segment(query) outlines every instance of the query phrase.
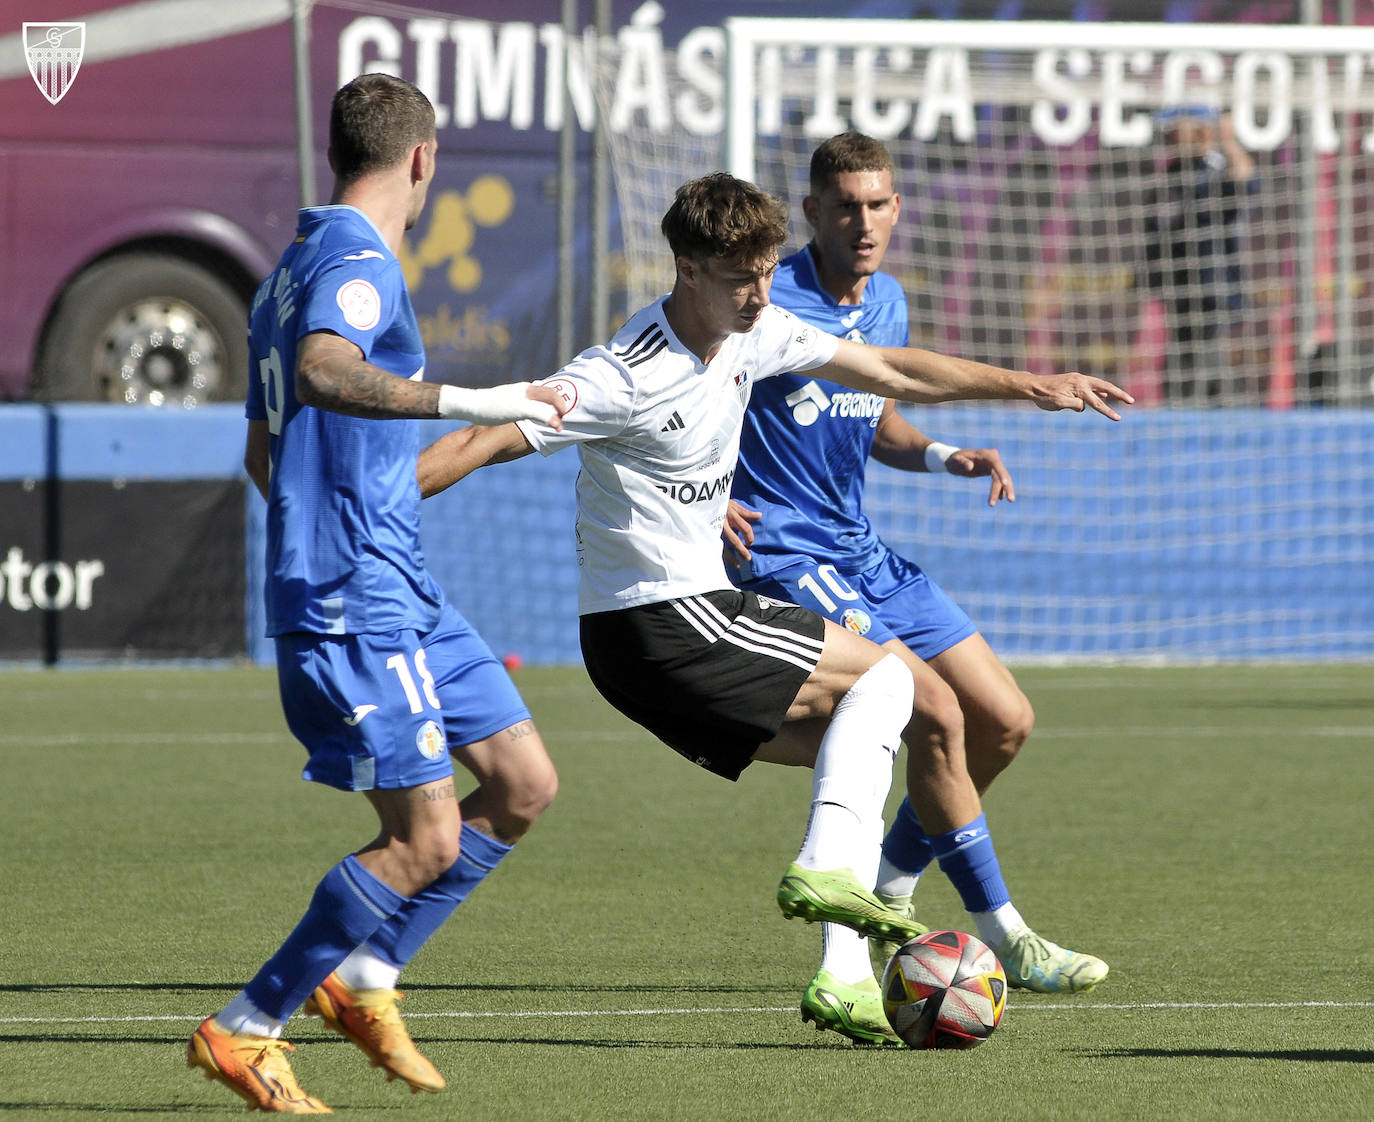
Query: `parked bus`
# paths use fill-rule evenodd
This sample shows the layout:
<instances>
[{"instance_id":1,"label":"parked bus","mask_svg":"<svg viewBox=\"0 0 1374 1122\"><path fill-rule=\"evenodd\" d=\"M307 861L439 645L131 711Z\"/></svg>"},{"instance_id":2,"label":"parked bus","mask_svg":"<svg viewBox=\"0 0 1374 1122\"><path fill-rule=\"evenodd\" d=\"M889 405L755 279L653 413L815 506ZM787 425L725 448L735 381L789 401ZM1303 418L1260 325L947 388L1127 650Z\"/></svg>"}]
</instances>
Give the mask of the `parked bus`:
<instances>
[{"instance_id":1,"label":"parked bus","mask_svg":"<svg viewBox=\"0 0 1374 1122\"><path fill-rule=\"evenodd\" d=\"M193 407L201 402L242 399L246 378L245 306L292 233L300 197L293 53L293 0L80 0L68 20L48 24L53 5L22 0L5 8L13 22L0 28L0 289L0 399L92 400ZM440 170L425 217L407 241L404 263L428 349L427 377L473 384L536 376L558 365L553 324L558 253L557 188L563 57L560 5L552 0L425 0L413 5L324 0L309 6L309 79L319 200L326 199L332 181L324 157L329 97L338 85L364 70L385 69L419 83L437 105ZM584 73L573 104L578 123L578 347L604 333L587 331L587 176L593 103ZM676 42L693 25L716 23L736 5L701 4L673 16L653 1L613 4L612 20ZM662 51L629 79L653 87ZM81 48L76 66L56 57ZM777 12L783 5L765 0L754 9Z\"/></svg>"}]
</instances>

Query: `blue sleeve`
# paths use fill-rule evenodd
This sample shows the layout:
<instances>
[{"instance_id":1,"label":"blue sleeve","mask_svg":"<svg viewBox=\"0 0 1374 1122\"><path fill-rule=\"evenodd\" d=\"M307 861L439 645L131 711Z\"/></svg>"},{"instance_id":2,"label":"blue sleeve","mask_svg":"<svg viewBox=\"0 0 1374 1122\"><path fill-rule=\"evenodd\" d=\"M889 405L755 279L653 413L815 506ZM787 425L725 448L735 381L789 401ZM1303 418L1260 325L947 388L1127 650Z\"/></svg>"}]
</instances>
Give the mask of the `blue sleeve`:
<instances>
[{"instance_id":1,"label":"blue sleeve","mask_svg":"<svg viewBox=\"0 0 1374 1122\"><path fill-rule=\"evenodd\" d=\"M304 303L298 323L298 338L315 331L330 331L356 344L366 358L370 356L377 339L396 319L400 287L403 283L398 264L376 255L356 259L339 258L312 277L304 297Z\"/></svg>"}]
</instances>

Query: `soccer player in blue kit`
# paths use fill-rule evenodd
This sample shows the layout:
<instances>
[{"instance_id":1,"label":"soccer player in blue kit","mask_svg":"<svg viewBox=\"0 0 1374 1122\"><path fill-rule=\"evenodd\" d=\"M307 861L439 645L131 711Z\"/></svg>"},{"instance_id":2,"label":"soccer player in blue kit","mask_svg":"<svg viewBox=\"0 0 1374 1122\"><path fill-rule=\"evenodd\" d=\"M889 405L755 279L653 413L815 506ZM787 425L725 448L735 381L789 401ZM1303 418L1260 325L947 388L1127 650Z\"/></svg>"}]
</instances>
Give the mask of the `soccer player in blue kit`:
<instances>
[{"instance_id":1,"label":"soccer player in blue kit","mask_svg":"<svg viewBox=\"0 0 1374 1122\"><path fill-rule=\"evenodd\" d=\"M198 1027L188 1044L188 1063L266 1112L328 1114L330 1109L299 1086L286 1057L283 1024L302 1005L361 1048L373 1064L417 1091L441 1091L446 1080L415 1047L397 1012L396 982L402 968L549 805L557 788L556 772L509 676L427 573L418 540L418 418L444 417L491 423L530 418L559 429L561 408L553 391L520 383L478 390L422 382L424 349L396 253L420 214L435 170L435 120L432 105L415 86L388 75L371 73L338 90L331 106L329 157L337 180L331 205L301 210L295 240L255 296L250 316L251 381L245 466L267 501L267 621L276 642L279 687L288 726L309 752L304 778L365 795L380 819L378 836L325 873L299 925L237 997ZM479 786L459 802L455 790L454 758L473 772Z\"/></svg>"},{"instance_id":2,"label":"soccer player in blue kit","mask_svg":"<svg viewBox=\"0 0 1374 1122\"><path fill-rule=\"evenodd\" d=\"M879 899L914 919L911 896L921 871L936 859L955 885L981 936L997 953L1012 985L1044 992L1085 991L1107 976L1106 963L1045 941L1029 929L1009 898L978 796L1012 760L1031 731L1034 712L1011 675L961 609L920 568L888 549L861 508L868 457L895 468L991 478L990 504L1015 497L1010 476L995 449L958 449L932 441L898 415L893 401L804 374L790 374L759 382L746 412L726 538L740 588L805 606L871 639L904 660L915 678L915 707L903 737L917 774L885 839L876 888ZM853 131L829 139L814 151L804 212L814 236L805 248L778 263L771 300L813 326L854 341L890 348L908 345L908 304L898 280L878 270L901 210L889 153L878 141ZM870 1043L891 1037L870 971L894 949L874 939L872 962L860 936L846 928L825 925L823 962L801 1002L806 1020Z\"/></svg>"}]
</instances>

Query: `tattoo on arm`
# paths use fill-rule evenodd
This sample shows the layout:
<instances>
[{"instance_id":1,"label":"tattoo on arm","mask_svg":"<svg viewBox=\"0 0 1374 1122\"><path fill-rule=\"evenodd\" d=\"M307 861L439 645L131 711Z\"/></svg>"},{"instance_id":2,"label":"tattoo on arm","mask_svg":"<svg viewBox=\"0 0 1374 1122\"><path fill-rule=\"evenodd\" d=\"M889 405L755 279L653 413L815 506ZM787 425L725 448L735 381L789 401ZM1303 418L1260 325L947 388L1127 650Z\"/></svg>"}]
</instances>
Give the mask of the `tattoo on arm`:
<instances>
[{"instance_id":1,"label":"tattoo on arm","mask_svg":"<svg viewBox=\"0 0 1374 1122\"><path fill-rule=\"evenodd\" d=\"M360 360L334 360L316 364L311 372L316 376L300 381L300 396L305 403L316 407L360 417L381 419L403 417L437 416L438 386L432 383L412 382Z\"/></svg>"},{"instance_id":2,"label":"tattoo on arm","mask_svg":"<svg viewBox=\"0 0 1374 1122\"><path fill-rule=\"evenodd\" d=\"M438 412L439 384L408 380L367 362L356 345L330 332L318 332L307 335L301 342L297 360L296 394L303 404L345 414L369 418L436 417Z\"/></svg>"}]
</instances>

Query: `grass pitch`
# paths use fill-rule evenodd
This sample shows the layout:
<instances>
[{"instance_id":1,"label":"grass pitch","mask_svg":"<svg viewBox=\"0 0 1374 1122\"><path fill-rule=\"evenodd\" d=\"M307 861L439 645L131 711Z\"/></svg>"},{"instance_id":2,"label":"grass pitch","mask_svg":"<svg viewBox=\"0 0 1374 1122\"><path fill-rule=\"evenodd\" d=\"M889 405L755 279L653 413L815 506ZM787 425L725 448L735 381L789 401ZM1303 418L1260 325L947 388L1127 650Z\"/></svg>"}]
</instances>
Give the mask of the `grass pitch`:
<instances>
[{"instance_id":1,"label":"grass pitch","mask_svg":"<svg viewBox=\"0 0 1374 1122\"><path fill-rule=\"evenodd\" d=\"M580 669L526 669L516 675L562 774L558 802L491 880L417 958L403 980L411 1031L451 1082L444 1096L412 1096L368 1067L354 1049L303 1017L288 1026L301 1083L345 1116L452 1120L1043 1119L1357 1119L1374 1112L1374 896L1369 887L1374 840L1374 667L1024 669L1017 674L1038 710L1037 734L985 800L1006 877L1019 908L1045 936L1102 955L1113 973L1093 994L1061 998L1013 991L1003 1025L987 1044L967 1054L860 1048L801 1023L796 1002L819 957L819 929L781 919L771 897L804 829L810 773L756 766L735 786L693 768L616 714L595 695ZM301 751L285 732L271 672L251 668L0 672L0 1115L22 1119L240 1117L240 1100L184 1068L184 1042L195 1024L231 996L292 927L320 874L374 829L364 801L300 782ZM935 871L920 886L921 918L935 927L968 926L949 884Z\"/></svg>"}]
</instances>

